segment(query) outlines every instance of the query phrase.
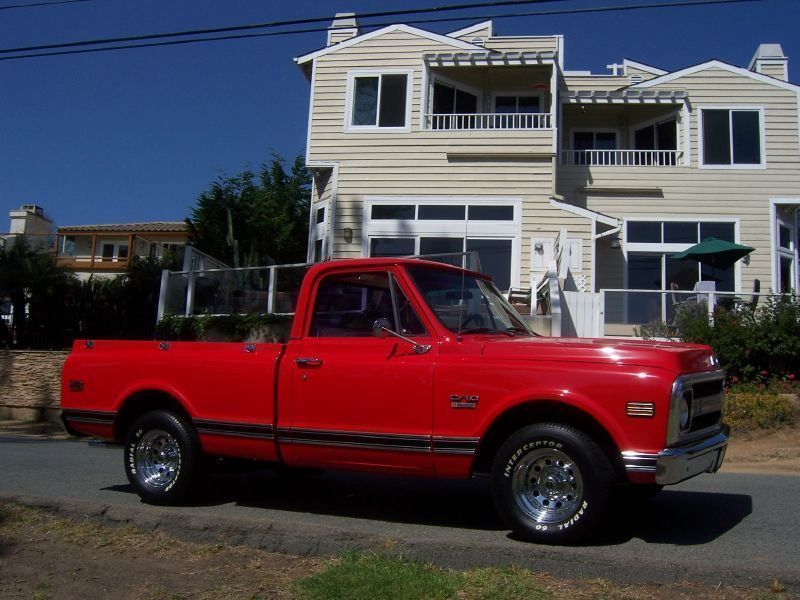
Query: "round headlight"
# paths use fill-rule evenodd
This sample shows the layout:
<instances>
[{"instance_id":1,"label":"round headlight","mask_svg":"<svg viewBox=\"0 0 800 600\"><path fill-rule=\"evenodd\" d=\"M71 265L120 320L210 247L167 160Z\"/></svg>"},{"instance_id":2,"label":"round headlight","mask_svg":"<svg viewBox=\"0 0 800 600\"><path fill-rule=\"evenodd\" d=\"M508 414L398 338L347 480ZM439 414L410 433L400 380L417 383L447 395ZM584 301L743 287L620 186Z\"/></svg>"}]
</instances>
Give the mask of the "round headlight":
<instances>
[{"instance_id":1,"label":"round headlight","mask_svg":"<svg viewBox=\"0 0 800 600\"><path fill-rule=\"evenodd\" d=\"M689 427L690 417L690 408L689 403L685 395L681 393L679 404L679 426L681 430L685 430Z\"/></svg>"}]
</instances>

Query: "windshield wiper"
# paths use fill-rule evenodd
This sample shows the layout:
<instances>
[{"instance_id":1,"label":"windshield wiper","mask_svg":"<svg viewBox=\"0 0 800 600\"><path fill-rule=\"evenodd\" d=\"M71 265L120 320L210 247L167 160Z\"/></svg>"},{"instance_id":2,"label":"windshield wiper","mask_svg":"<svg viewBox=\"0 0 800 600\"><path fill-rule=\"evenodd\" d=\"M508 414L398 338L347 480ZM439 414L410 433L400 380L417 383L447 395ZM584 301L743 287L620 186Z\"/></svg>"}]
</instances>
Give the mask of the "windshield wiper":
<instances>
[{"instance_id":1,"label":"windshield wiper","mask_svg":"<svg viewBox=\"0 0 800 600\"><path fill-rule=\"evenodd\" d=\"M520 333L528 335L532 335L531 332L527 329L523 327L517 326L506 327L505 332L510 333L513 335L515 333Z\"/></svg>"},{"instance_id":2,"label":"windshield wiper","mask_svg":"<svg viewBox=\"0 0 800 600\"><path fill-rule=\"evenodd\" d=\"M513 333L506 330L498 330L486 327L476 327L474 328L470 328L458 331L458 335L466 334L483 333L498 333L506 335L513 337Z\"/></svg>"}]
</instances>

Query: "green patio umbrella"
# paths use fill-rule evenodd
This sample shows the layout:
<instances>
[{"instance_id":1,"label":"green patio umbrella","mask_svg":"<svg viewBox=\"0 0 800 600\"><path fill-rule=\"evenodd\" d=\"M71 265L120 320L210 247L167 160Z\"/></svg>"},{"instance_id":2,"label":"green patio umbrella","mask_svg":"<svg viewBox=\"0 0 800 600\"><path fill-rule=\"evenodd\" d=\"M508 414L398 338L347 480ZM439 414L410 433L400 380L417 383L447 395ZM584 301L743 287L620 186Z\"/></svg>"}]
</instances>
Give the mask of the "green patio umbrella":
<instances>
[{"instance_id":1,"label":"green patio umbrella","mask_svg":"<svg viewBox=\"0 0 800 600\"><path fill-rule=\"evenodd\" d=\"M713 270L717 268L724 269L730 267L737 261L754 251L754 248L715 238L709 237L698 243L679 253L671 255L670 258L678 260L693 260L711 266Z\"/></svg>"}]
</instances>

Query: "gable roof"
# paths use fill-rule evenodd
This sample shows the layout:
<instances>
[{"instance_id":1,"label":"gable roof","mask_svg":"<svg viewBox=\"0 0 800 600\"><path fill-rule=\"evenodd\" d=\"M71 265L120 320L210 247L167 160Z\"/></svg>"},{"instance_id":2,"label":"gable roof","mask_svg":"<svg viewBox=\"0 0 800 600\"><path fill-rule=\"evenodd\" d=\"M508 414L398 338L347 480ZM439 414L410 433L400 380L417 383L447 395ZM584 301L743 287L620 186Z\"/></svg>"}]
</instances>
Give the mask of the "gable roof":
<instances>
[{"instance_id":1,"label":"gable roof","mask_svg":"<svg viewBox=\"0 0 800 600\"><path fill-rule=\"evenodd\" d=\"M715 59L679 70L630 86L632 88L647 88L674 80L678 78L709 69L715 68L720 69L758 81L798 93L800 90L800 86L786 82L780 80L763 74L753 72L743 68L734 66L719 60Z\"/></svg>"},{"instance_id":2,"label":"gable roof","mask_svg":"<svg viewBox=\"0 0 800 600\"><path fill-rule=\"evenodd\" d=\"M447 36L455 38L487 29L491 38L493 30L493 20L487 20L464 28L454 31L448 33Z\"/></svg>"},{"instance_id":3,"label":"gable roof","mask_svg":"<svg viewBox=\"0 0 800 600\"><path fill-rule=\"evenodd\" d=\"M627 74L627 67L632 67L636 69L658 76L664 75L668 73L667 71L639 62L635 61L625 58L623 61L623 66L625 67L625 71Z\"/></svg>"},{"instance_id":4,"label":"gable roof","mask_svg":"<svg viewBox=\"0 0 800 600\"><path fill-rule=\"evenodd\" d=\"M464 50L485 51L485 48L468 43L445 35L441 35L404 24L394 24L349 39L339 43L295 58L294 61L299 65L306 63L318 57L335 52L362 42L391 32L400 31Z\"/></svg>"}]
</instances>

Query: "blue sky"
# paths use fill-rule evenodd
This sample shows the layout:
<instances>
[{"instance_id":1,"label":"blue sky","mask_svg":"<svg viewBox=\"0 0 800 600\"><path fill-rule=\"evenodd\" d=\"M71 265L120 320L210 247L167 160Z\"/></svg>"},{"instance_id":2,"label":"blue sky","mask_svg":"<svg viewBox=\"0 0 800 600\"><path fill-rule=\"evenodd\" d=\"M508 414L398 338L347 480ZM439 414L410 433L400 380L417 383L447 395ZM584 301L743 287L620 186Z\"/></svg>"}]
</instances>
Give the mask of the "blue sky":
<instances>
[{"instance_id":1,"label":"blue sky","mask_svg":"<svg viewBox=\"0 0 800 600\"><path fill-rule=\"evenodd\" d=\"M28 203L41 204L58 225L184 219L201 191L221 173L234 174L247 166L255 168L275 152L292 159L305 148L309 85L291 58L324 45L325 33L308 33L291 36L0 62L0 232L8 229L7 211ZM753 3L575 15L517 17L494 20L497 34L565 34L566 69L605 72L605 65L626 57L670 70L716 58L745 68L760 42L780 43L789 59L791 82L800 83L800 0L767 0ZM330 15L338 11L366 12L461 3L467 0L292 0L94 0L41 8L0 11L0 48ZM538 6L470 10L461 16L648 2L644 0L567 0ZM419 25L439 33L469 25L470 21ZM21 1L0 0L0 8Z\"/></svg>"}]
</instances>

